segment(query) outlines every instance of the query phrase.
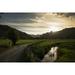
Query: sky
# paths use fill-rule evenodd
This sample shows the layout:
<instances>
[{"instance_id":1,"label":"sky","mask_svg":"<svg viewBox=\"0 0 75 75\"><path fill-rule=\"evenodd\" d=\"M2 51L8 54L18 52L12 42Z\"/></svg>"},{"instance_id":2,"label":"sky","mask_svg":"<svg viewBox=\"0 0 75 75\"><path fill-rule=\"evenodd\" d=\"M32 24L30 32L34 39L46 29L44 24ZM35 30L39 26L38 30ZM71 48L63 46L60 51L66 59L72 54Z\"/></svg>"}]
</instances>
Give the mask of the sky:
<instances>
[{"instance_id":1,"label":"sky","mask_svg":"<svg viewBox=\"0 0 75 75\"><path fill-rule=\"evenodd\" d=\"M21 31L25 32L29 34L35 34L33 35L41 34L52 31L54 32L59 31L65 28L74 27L75 27L75 13L0 13L0 24L4 25L8 25Z\"/></svg>"}]
</instances>

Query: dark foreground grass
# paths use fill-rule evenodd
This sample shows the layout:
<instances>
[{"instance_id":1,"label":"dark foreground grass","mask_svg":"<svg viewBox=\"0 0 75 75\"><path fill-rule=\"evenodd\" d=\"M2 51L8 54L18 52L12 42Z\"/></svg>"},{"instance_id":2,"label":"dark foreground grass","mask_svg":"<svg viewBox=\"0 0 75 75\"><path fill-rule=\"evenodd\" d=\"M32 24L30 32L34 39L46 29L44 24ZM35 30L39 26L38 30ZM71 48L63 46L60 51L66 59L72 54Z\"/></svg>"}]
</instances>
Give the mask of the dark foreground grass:
<instances>
[{"instance_id":1,"label":"dark foreground grass","mask_svg":"<svg viewBox=\"0 0 75 75\"><path fill-rule=\"evenodd\" d=\"M59 62L75 62L75 40L73 41L60 43L59 48L59 58L56 60Z\"/></svg>"},{"instance_id":2,"label":"dark foreground grass","mask_svg":"<svg viewBox=\"0 0 75 75\"><path fill-rule=\"evenodd\" d=\"M60 41L54 40L56 41L48 40L45 40L38 42L30 45L26 48L24 54L23 55L24 61L31 62L40 62L43 58L46 53L52 48L50 47L57 46L59 47L58 52L58 60L57 58L56 62L74 62L75 60L75 40L71 41L73 40L58 40Z\"/></svg>"},{"instance_id":3,"label":"dark foreground grass","mask_svg":"<svg viewBox=\"0 0 75 75\"><path fill-rule=\"evenodd\" d=\"M29 62L41 62L41 61L46 53L51 49L53 43L51 43L51 40L42 40L40 41L27 46L27 48L25 48L23 55L22 59L23 57L24 59L24 61Z\"/></svg>"}]
</instances>

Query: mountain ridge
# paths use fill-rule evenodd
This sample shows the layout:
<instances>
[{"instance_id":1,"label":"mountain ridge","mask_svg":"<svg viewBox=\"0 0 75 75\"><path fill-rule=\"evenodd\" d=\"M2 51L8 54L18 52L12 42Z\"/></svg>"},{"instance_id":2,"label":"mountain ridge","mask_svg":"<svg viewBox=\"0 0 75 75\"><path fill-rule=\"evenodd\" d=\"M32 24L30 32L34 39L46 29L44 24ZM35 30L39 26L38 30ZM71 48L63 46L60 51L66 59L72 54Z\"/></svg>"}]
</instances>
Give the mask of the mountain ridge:
<instances>
[{"instance_id":1,"label":"mountain ridge","mask_svg":"<svg viewBox=\"0 0 75 75\"><path fill-rule=\"evenodd\" d=\"M19 39L75 39L75 27L67 28L64 29L56 32L48 32L41 35L31 35L27 33L21 31L11 27L7 25L0 25L0 38L7 38L7 35L8 33L11 29L15 31L15 33L17 33L19 37Z\"/></svg>"}]
</instances>

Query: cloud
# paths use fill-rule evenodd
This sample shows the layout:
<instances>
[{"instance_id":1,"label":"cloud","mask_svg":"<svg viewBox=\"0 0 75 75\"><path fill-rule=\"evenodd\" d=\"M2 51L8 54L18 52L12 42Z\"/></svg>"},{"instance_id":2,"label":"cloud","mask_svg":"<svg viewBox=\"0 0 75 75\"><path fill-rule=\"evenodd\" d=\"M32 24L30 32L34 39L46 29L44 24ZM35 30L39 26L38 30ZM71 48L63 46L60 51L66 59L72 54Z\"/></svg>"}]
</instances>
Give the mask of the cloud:
<instances>
[{"instance_id":1,"label":"cloud","mask_svg":"<svg viewBox=\"0 0 75 75\"><path fill-rule=\"evenodd\" d=\"M9 23L7 22L12 23L36 23L36 21L31 20L34 19L37 17L41 17L42 15L43 14L31 13L2 13L4 14L0 14L0 16L2 16L2 18L0 20L0 22L4 22L7 23L5 22Z\"/></svg>"},{"instance_id":2,"label":"cloud","mask_svg":"<svg viewBox=\"0 0 75 75\"><path fill-rule=\"evenodd\" d=\"M67 17L67 18L72 17L74 17L75 19L75 13L57 13L58 16Z\"/></svg>"},{"instance_id":3,"label":"cloud","mask_svg":"<svg viewBox=\"0 0 75 75\"><path fill-rule=\"evenodd\" d=\"M75 25L72 24L75 24L75 13L0 13L1 19L0 17L0 22L1 24L8 25L12 27L20 30L26 32L36 34L37 33L41 34L40 33L48 32L50 30L50 26L57 26L63 28L70 27L71 26L75 26Z\"/></svg>"}]
</instances>

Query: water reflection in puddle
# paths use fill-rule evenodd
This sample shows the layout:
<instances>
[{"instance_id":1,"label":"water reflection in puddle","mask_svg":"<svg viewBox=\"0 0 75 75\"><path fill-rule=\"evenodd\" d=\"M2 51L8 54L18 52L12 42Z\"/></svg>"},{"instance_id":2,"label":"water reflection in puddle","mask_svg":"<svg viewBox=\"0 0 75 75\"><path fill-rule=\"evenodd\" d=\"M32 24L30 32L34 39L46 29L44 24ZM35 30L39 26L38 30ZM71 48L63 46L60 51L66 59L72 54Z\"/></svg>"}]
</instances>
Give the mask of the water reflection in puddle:
<instances>
[{"instance_id":1,"label":"water reflection in puddle","mask_svg":"<svg viewBox=\"0 0 75 75\"><path fill-rule=\"evenodd\" d=\"M44 62L55 61L57 58L57 53L58 47L52 47L49 52L45 55L42 61Z\"/></svg>"}]
</instances>

